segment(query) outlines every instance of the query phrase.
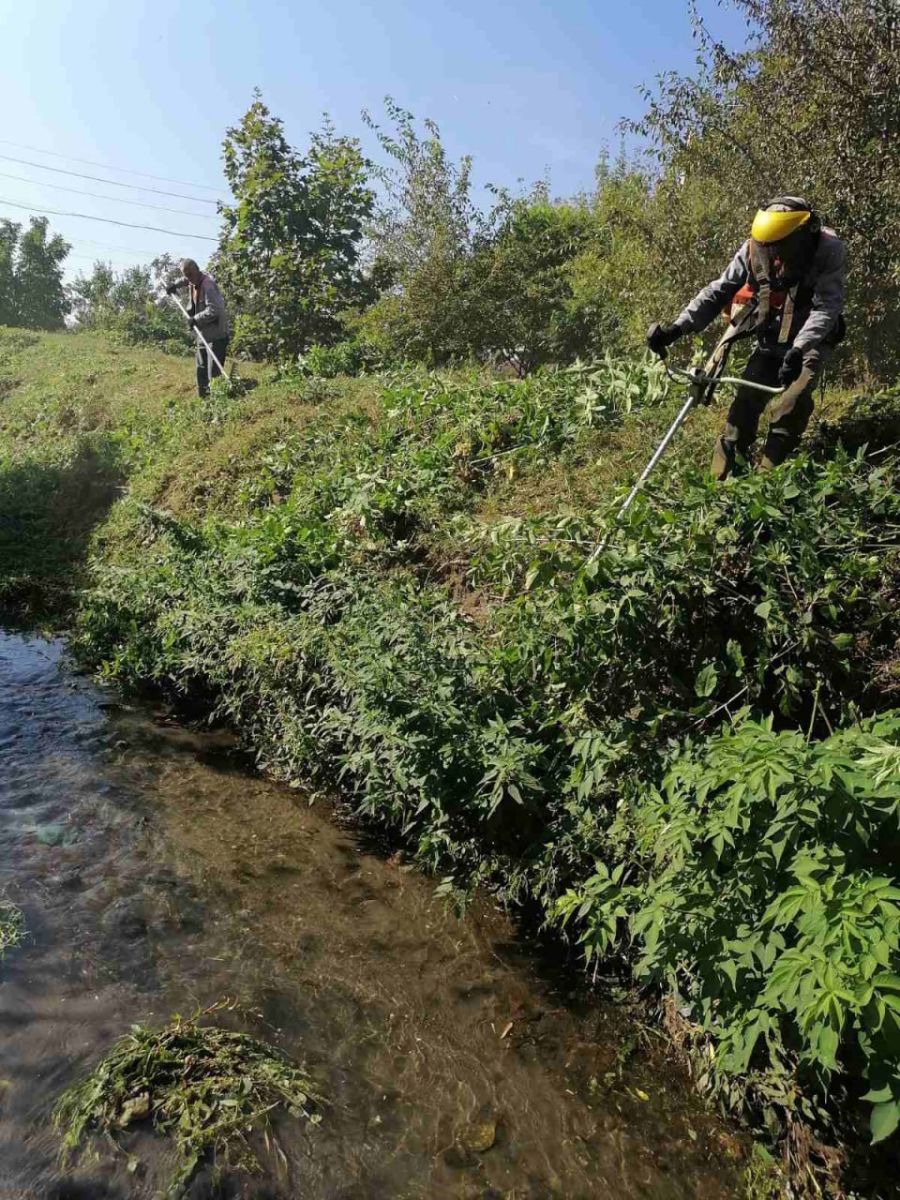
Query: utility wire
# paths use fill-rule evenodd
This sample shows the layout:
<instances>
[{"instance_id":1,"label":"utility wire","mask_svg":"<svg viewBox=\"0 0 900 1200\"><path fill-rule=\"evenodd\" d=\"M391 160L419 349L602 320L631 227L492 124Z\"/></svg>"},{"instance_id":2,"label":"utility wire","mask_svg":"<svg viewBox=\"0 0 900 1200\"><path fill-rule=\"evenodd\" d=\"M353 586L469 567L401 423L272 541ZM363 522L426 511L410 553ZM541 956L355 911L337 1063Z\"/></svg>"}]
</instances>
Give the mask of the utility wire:
<instances>
[{"instance_id":1,"label":"utility wire","mask_svg":"<svg viewBox=\"0 0 900 1200\"><path fill-rule=\"evenodd\" d=\"M114 166L101 162L77 157L17 143L9 140L0 138L0 144L11 146L15 148L58 158L63 160L78 162L121 173L126 173L163 182L167 182L214 192L219 192L218 188L195 182L190 182L157 175L132 169Z\"/></svg>"},{"instance_id":2,"label":"utility wire","mask_svg":"<svg viewBox=\"0 0 900 1200\"><path fill-rule=\"evenodd\" d=\"M179 193L174 193L167 190L117 181L51 166L4 154L0 154L0 159L34 167L40 169L63 174L132 190L140 190L173 197L180 199L213 205L217 205L218 201L212 199L186 195Z\"/></svg>"},{"instance_id":3,"label":"utility wire","mask_svg":"<svg viewBox=\"0 0 900 1200\"><path fill-rule=\"evenodd\" d=\"M122 227L154 231L181 238L191 238L216 242L218 238L207 235L175 231L147 225L123 222L112 219L80 213L45 208L39 209L0 197L0 203L9 206L25 210L37 216L51 215L72 217L117 225Z\"/></svg>"},{"instance_id":4,"label":"utility wire","mask_svg":"<svg viewBox=\"0 0 900 1200\"><path fill-rule=\"evenodd\" d=\"M112 266L120 270L124 270L142 266L145 264L121 261L116 261L112 259L101 258L101 256L70 251L67 255L67 259L69 258L78 259L95 263L99 261L106 266Z\"/></svg>"},{"instance_id":5,"label":"utility wire","mask_svg":"<svg viewBox=\"0 0 900 1200\"><path fill-rule=\"evenodd\" d=\"M116 244L108 243L78 236L73 238L65 238L77 245L89 245L117 251L124 253L142 256L146 255L152 258L160 256L158 250L133 249Z\"/></svg>"},{"instance_id":6,"label":"utility wire","mask_svg":"<svg viewBox=\"0 0 900 1200\"><path fill-rule=\"evenodd\" d=\"M182 215L186 215L200 219L208 220L215 219L214 214L198 213L154 204L150 202L143 202L130 199L105 195L83 190L32 179L5 172L0 172L0 177L27 183L33 186L49 188L56 190L61 190L78 195L110 201L117 204L126 204Z\"/></svg>"}]
</instances>

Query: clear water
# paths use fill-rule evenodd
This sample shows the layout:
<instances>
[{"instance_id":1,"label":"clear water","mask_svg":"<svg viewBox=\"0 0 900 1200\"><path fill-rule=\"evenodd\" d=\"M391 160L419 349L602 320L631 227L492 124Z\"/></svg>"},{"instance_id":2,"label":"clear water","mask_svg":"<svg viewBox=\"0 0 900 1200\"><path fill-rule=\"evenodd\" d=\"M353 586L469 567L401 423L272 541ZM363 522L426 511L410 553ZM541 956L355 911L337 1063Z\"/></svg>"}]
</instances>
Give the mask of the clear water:
<instances>
[{"instance_id":1,"label":"clear water","mask_svg":"<svg viewBox=\"0 0 900 1200\"><path fill-rule=\"evenodd\" d=\"M61 644L0 633L0 887L26 914L29 938L0 964L0 1200L149 1197L158 1196L171 1158L166 1143L148 1132L128 1133L122 1144L145 1165L129 1175L126 1155L103 1146L96 1161L63 1171L49 1115L54 1099L134 1022L161 1022L230 996L241 1003L240 1025L305 1063L330 1104L318 1129L280 1121L276 1132L285 1160L258 1177L198 1175L190 1196L302 1197L314 1200L535 1200L723 1198L734 1195L739 1147L669 1068L652 1034L638 1039L626 1013L569 996L567 983L530 957L501 916L485 908L459 920L433 897L433 884L392 860L367 853L354 830L339 827L327 811L245 769L221 736L189 733L163 717L130 708L65 668Z\"/></svg>"}]
</instances>

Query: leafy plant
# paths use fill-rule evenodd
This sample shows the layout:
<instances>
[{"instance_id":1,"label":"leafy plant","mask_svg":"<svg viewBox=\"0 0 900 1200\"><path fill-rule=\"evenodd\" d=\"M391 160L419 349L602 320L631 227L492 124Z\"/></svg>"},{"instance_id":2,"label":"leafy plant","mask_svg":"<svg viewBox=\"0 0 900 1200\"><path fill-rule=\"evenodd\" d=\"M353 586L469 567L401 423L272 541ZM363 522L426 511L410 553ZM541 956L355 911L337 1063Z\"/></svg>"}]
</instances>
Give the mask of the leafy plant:
<instances>
[{"instance_id":1,"label":"leafy plant","mask_svg":"<svg viewBox=\"0 0 900 1200\"><path fill-rule=\"evenodd\" d=\"M223 148L225 174L235 202L222 208L224 225L216 262L216 274L236 312L235 348L253 357L291 360L314 343L337 340L342 332L339 318L344 309L363 300L367 292L358 261L364 225L372 210L374 196L367 179L368 169L356 139L338 136L327 118L321 131L313 135L308 151L301 155L285 138L282 120L271 115L258 91L240 123L227 131Z\"/></svg>"},{"instance_id":2,"label":"leafy plant","mask_svg":"<svg viewBox=\"0 0 900 1200\"><path fill-rule=\"evenodd\" d=\"M746 1075L752 1068L783 1075L795 1065L824 1092L833 1072L861 1067L870 1087L872 1140L888 1137L900 1122L900 885L887 864L900 832L900 714L890 714L810 743L801 733L775 732L771 723L743 718L737 726L707 741L691 743L674 755L660 788L634 787L612 834L626 850L612 872L601 862L593 878L559 898L555 912L564 924L574 920L588 959L607 956L625 941L635 945L637 977L662 985L688 1006L695 1021L716 1040L716 1068L726 1075Z\"/></svg>"}]
</instances>

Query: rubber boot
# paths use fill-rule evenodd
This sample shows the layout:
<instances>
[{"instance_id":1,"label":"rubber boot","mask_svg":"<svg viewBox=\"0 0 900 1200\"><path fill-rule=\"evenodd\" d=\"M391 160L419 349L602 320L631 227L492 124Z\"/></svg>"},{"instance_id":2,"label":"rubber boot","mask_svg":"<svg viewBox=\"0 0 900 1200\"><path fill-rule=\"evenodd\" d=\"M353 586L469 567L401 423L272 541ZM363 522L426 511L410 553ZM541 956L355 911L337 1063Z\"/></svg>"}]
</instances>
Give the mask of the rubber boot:
<instances>
[{"instance_id":1,"label":"rubber boot","mask_svg":"<svg viewBox=\"0 0 900 1200\"><path fill-rule=\"evenodd\" d=\"M736 455L736 445L738 430L727 423L722 434L716 441L711 464L711 472L717 481L722 482L734 471Z\"/></svg>"}]
</instances>

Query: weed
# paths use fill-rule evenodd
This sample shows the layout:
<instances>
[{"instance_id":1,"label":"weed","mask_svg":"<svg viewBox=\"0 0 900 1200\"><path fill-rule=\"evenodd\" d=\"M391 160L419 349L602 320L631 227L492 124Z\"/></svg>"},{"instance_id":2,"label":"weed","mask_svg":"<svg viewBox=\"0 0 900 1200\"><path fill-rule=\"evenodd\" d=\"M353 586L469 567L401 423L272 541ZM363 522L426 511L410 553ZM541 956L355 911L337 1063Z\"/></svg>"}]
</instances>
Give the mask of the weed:
<instances>
[{"instance_id":1,"label":"weed","mask_svg":"<svg viewBox=\"0 0 900 1200\"><path fill-rule=\"evenodd\" d=\"M86 1078L63 1094L55 1111L55 1122L64 1131L63 1154L66 1159L83 1148L92 1136L105 1134L117 1143L131 1127L146 1121L159 1135L172 1137L180 1161L167 1189L170 1196L179 1196L201 1164L211 1161L218 1171L227 1167L254 1171L261 1165L247 1135L256 1129L268 1147L278 1149L270 1130L270 1113L281 1106L292 1116L316 1123L320 1118L310 1110L317 1099L306 1074L273 1049L245 1035L200 1022L231 1004L219 1004L189 1019L178 1017L160 1031L134 1026Z\"/></svg>"},{"instance_id":2,"label":"weed","mask_svg":"<svg viewBox=\"0 0 900 1200\"><path fill-rule=\"evenodd\" d=\"M0 899L0 959L6 951L20 944L25 934L24 919L21 910L9 901Z\"/></svg>"},{"instance_id":3,"label":"weed","mask_svg":"<svg viewBox=\"0 0 900 1200\"><path fill-rule=\"evenodd\" d=\"M633 480L675 403L656 367L609 362L508 382L472 372L399 371L358 379L275 379L207 421L192 399L154 396L147 416L132 397L109 407L106 432L131 487L99 531L77 615L76 652L116 682L208 699L277 776L343 790L363 816L393 830L451 894L483 882L506 904L531 903L582 943L590 970L631 968L647 983L675 995L707 1046L711 1081L734 1102L752 1093L754 1118L784 1124L787 1108L822 1127L870 1090L878 1136L890 1132L899 1058L889 1046L900 952L896 936L895 684L900 632L900 456L884 446L873 459L840 448L833 420L827 457L799 457L777 471L714 485L692 462L708 414L701 413L595 562L587 557L616 507L615 484ZM84 404L15 391L0 443L50 455L73 441L60 422L86 424ZM897 407L890 394L849 414L856 422ZM795 814L785 845L775 825ZM781 910L800 887L801 911ZM609 457L599 484L591 464Z\"/></svg>"}]
</instances>

